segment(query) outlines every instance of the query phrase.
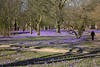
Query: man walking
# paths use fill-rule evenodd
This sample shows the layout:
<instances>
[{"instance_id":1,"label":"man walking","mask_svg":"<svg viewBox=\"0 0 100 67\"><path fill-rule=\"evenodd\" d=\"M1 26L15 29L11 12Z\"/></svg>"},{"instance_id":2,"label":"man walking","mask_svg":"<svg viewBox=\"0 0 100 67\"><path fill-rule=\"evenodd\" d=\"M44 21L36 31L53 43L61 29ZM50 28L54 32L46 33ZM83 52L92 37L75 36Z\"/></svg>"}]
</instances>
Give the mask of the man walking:
<instances>
[{"instance_id":1,"label":"man walking","mask_svg":"<svg viewBox=\"0 0 100 67\"><path fill-rule=\"evenodd\" d=\"M93 31L91 32L92 40L94 40L95 32Z\"/></svg>"}]
</instances>

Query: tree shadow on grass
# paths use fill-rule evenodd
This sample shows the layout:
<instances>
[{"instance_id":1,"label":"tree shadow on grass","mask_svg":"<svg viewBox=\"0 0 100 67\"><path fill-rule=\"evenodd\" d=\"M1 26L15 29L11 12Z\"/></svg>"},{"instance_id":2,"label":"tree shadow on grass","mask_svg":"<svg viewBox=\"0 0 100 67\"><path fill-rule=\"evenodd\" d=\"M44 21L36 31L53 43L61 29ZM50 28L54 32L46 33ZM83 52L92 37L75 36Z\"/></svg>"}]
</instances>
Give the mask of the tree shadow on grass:
<instances>
[{"instance_id":1,"label":"tree shadow on grass","mask_svg":"<svg viewBox=\"0 0 100 67\"><path fill-rule=\"evenodd\" d=\"M81 54L79 55L67 53L68 54L59 54L61 53L57 54L49 55L36 58L34 58L26 60L14 62L6 64L1 64L0 67L6 67L19 66L25 66L30 65L43 64L47 64L52 63L65 61L76 60L80 59L93 58L97 56L100 56L100 55L93 54L98 52L93 52L91 53L85 54ZM100 52L100 51L99 50L99 52Z\"/></svg>"}]
</instances>

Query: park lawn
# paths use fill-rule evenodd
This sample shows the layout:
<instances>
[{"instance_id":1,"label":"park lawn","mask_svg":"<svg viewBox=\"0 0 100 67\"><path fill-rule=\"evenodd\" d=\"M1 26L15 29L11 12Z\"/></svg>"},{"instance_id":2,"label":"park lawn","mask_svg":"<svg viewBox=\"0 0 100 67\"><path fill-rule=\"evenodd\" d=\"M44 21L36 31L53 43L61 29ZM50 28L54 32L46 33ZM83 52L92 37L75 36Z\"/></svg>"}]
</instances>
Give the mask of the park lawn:
<instances>
[{"instance_id":1,"label":"park lawn","mask_svg":"<svg viewBox=\"0 0 100 67\"><path fill-rule=\"evenodd\" d=\"M95 48L97 47L94 47L94 46L91 42L87 41L83 41L83 42L75 46L84 47L93 48L91 47Z\"/></svg>"},{"instance_id":2,"label":"park lawn","mask_svg":"<svg viewBox=\"0 0 100 67\"><path fill-rule=\"evenodd\" d=\"M0 64L2 64L10 62L11 63L12 62L25 60L29 59L36 58L43 56L55 54L56 53L46 52L41 52L27 51L19 51L21 52L13 51L0 51L0 61L1 59Z\"/></svg>"},{"instance_id":3,"label":"park lawn","mask_svg":"<svg viewBox=\"0 0 100 67\"><path fill-rule=\"evenodd\" d=\"M4 56L14 54L17 52L15 51L0 51L0 56Z\"/></svg>"},{"instance_id":4,"label":"park lawn","mask_svg":"<svg viewBox=\"0 0 100 67\"><path fill-rule=\"evenodd\" d=\"M53 57L55 53L56 54L57 53L49 52L44 52L30 51L19 51L21 52L13 51L8 51L4 50L6 51L0 51L0 60L2 60L6 62L1 62L0 64L4 64L9 62L10 63L11 63L19 61L23 61L29 59L37 58L45 56L47 56L47 59L49 57ZM75 63L76 67L81 67L82 66L87 67L91 67L92 63L94 66L96 63L96 65L100 65L99 62L100 64L100 57L98 58L94 58L98 60L95 61L95 64L93 63L94 62L90 60L93 60L89 58L85 59L82 60L82 59L77 60L65 61L55 63L47 64L32 65L28 65L28 66L29 67L48 67L46 66L51 67L65 67L63 66L67 67L65 66L69 67L68 64L71 66L73 66L73 61ZM62 48L56 48L46 47L46 49L64 49ZM78 57L82 57L80 56L73 56L69 55L69 58ZM21 66L23 67L27 67L27 66ZM53 56L48 56L48 55L52 55ZM58 53L57 56L59 55ZM59 54L62 55L64 54ZM67 59L67 54L66 57ZM44 49L43 47L42 49ZM10 62L9 61L10 59Z\"/></svg>"},{"instance_id":5,"label":"park lawn","mask_svg":"<svg viewBox=\"0 0 100 67\"><path fill-rule=\"evenodd\" d=\"M33 65L21 66L19 67L99 67L100 65L100 57L95 57L97 58L92 58L80 59L76 60L66 61L59 62L47 64L46 63L44 64Z\"/></svg>"},{"instance_id":6,"label":"park lawn","mask_svg":"<svg viewBox=\"0 0 100 67\"><path fill-rule=\"evenodd\" d=\"M88 41L84 42L81 44L79 45L85 45L89 47L92 47L94 45L90 42L86 42Z\"/></svg>"},{"instance_id":7,"label":"park lawn","mask_svg":"<svg viewBox=\"0 0 100 67\"><path fill-rule=\"evenodd\" d=\"M64 37L62 36L41 36L37 37L28 37L20 38L16 38L8 40L9 41L39 41L48 40L52 40L58 37Z\"/></svg>"},{"instance_id":8,"label":"park lawn","mask_svg":"<svg viewBox=\"0 0 100 67\"><path fill-rule=\"evenodd\" d=\"M98 57L97 56L96 62L97 66L100 66L100 58Z\"/></svg>"},{"instance_id":9,"label":"park lawn","mask_svg":"<svg viewBox=\"0 0 100 67\"><path fill-rule=\"evenodd\" d=\"M44 56L52 55L53 57L53 54L57 54L53 52L44 52L30 51L21 51L19 52L15 50L16 51L3 50L5 51L0 51L0 61L1 59L0 64L4 64L10 62L8 63L12 63L18 61L23 61L29 59L38 58ZM28 65L28 66L29 67L64 67L68 64L71 64L69 65L73 66L73 62L77 62L73 60L74 61L66 61L54 63L49 64L35 65ZM38 41L43 40L48 40L56 38L57 37L39 37L31 38L33 37L30 37L26 38L19 38L17 39L18 38L14 39L20 41L20 40L25 41L29 41L33 39L33 41L36 40ZM89 65L92 65L90 64L94 62L90 60L92 59L86 59L81 61L83 61L82 63L79 59L79 63L76 63L76 67L82 67L82 65L85 65L83 67L87 67L85 66L90 67L92 67ZM62 49L68 50L66 49L70 50L71 48L70 49L66 48L60 48L56 47L44 46L40 47L42 46L37 46L36 48L45 49L45 48L49 50L52 49L58 50L56 49L61 50L59 49L63 50ZM81 46L86 46L90 48L92 48L90 47L96 48L94 47L93 46L91 42L86 42L88 41L84 42L83 42L78 45ZM100 64L100 58L94 58L97 59L95 64L93 65L97 64L95 65L100 65L99 62ZM70 44L58 44L61 46L70 46ZM32 46L32 48L34 48L36 47ZM23 67L27 67L27 66L22 66ZM31 48L30 46L29 48Z\"/></svg>"}]
</instances>

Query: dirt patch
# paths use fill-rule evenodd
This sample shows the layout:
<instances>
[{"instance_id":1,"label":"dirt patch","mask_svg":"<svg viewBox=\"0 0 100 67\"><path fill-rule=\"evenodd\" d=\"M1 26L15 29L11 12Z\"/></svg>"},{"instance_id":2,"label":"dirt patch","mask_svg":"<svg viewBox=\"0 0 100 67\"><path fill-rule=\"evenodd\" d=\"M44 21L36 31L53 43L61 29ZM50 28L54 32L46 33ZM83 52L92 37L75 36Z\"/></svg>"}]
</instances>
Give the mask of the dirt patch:
<instances>
[{"instance_id":1,"label":"dirt patch","mask_svg":"<svg viewBox=\"0 0 100 67\"><path fill-rule=\"evenodd\" d=\"M0 45L0 48L5 47L10 47L10 45Z\"/></svg>"},{"instance_id":2,"label":"dirt patch","mask_svg":"<svg viewBox=\"0 0 100 67\"><path fill-rule=\"evenodd\" d=\"M47 52L60 53L65 53L70 51L65 49L60 49L48 48L36 49L25 48L23 50L27 51L25 50L30 51L36 51L43 52Z\"/></svg>"}]
</instances>

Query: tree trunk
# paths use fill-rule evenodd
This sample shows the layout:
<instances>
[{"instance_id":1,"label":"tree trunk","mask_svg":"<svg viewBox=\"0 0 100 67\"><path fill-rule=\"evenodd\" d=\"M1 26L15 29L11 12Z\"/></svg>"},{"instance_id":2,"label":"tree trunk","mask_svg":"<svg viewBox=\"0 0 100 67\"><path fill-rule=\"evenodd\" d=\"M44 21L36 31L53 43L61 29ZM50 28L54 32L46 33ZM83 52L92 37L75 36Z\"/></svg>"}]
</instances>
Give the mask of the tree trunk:
<instances>
[{"instance_id":1,"label":"tree trunk","mask_svg":"<svg viewBox=\"0 0 100 67\"><path fill-rule=\"evenodd\" d=\"M20 27L18 25L17 29L19 32Z\"/></svg>"},{"instance_id":2,"label":"tree trunk","mask_svg":"<svg viewBox=\"0 0 100 67\"><path fill-rule=\"evenodd\" d=\"M26 23L25 27L27 31L28 29L28 25Z\"/></svg>"},{"instance_id":3,"label":"tree trunk","mask_svg":"<svg viewBox=\"0 0 100 67\"><path fill-rule=\"evenodd\" d=\"M56 31L56 33L60 33L60 26L59 22L57 22Z\"/></svg>"},{"instance_id":4,"label":"tree trunk","mask_svg":"<svg viewBox=\"0 0 100 67\"><path fill-rule=\"evenodd\" d=\"M80 36L79 39L81 37L85 28L85 25L84 24L81 26L80 27L78 30L78 35Z\"/></svg>"},{"instance_id":5,"label":"tree trunk","mask_svg":"<svg viewBox=\"0 0 100 67\"><path fill-rule=\"evenodd\" d=\"M15 19L14 30L15 32L17 29L17 24Z\"/></svg>"},{"instance_id":6,"label":"tree trunk","mask_svg":"<svg viewBox=\"0 0 100 67\"><path fill-rule=\"evenodd\" d=\"M40 35L40 23L37 23L37 35Z\"/></svg>"},{"instance_id":7,"label":"tree trunk","mask_svg":"<svg viewBox=\"0 0 100 67\"><path fill-rule=\"evenodd\" d=\"M25 28L23 28L23 33L25 30Z\"/></svg>"},{"instance_id":8,"label":"tree trunk","mask_svg":"<svg viewBox=\"0 0 100 67\"><path fill-rule=\"evenodd\" d=\"M32 25L30 28L30 34L32 34Z\"/></svg>"},{"instance_id":9,"label":"tree trunk","mask_svg":"<svg viewBox=\"0 0 100 67\"><path fill-rule=\"evenodd\" d=\"M23 33L25 31L25 27L23 27L22 31L23 29Z\"/></svg>"},{"instance_id":10,"label":"tree trunk","mask_svg":"<svg viewBox=\"0 0 100 67\"><path fill-rule=\"evenodd\" d=\"M7 35L9 38L10 34L10 27L8 27L7 31Z\"/></svg>"},{"instance_id":11,"label":"tree trunk","mask_svg":"<svg viewBox=\"0 0 100 67\"><path fill-rule=\"evenodd\" d=\"M48 26L49 31L50 30L50 26Z\"/></svg>"},{"instance_id":12,"label":"tree trunk","mask_svg":"<svg viewBox=\"0 0 100 67\"><path fill-rule=\"evenodd\" d=\"M32 23L30 23L30 34L32 34L32 29L33 31L32 27Z\"/></svg>"},{"instance_id":13,"label":"tree trunk","mask_svg":"<svg viewBox=\"0 0 100 67\"><path fill-rule=\"evenodd\" d=\"M4 30L3 33L3 37L9 37L10 33L9 34L9 30Z\"/></svg>"},{"instance_id":14,"label":"tree trunk","mask_svg":"<svg viewBox=\"0 0 100 67\"><path fill-rule=\"evenodd\" d=\"M47 28L48 27L44 26L44 30L47 30Z\"/></svg>"}]
</instances>

